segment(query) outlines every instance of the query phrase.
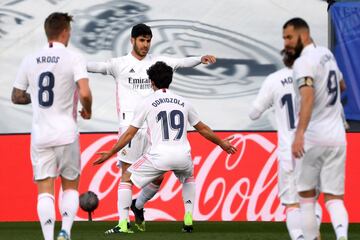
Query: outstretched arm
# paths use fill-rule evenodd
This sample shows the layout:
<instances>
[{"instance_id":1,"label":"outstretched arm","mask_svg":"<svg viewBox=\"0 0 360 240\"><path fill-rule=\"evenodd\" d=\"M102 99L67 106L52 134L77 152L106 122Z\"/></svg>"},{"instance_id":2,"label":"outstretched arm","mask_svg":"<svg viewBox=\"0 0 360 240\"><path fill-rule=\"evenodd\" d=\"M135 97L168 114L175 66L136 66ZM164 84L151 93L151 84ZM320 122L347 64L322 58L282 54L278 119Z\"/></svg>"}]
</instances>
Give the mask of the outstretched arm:
<instances>
[{"instance_id":1,"label":"outstretched arm","mask_svg":"<svg viewBox=\"0 0 360 240\"><path fill-rule=\"evenodd\" d=\"M218 137L207 125L200 121L200 122L195 125L194 126L195 129L204 137L210 141L218 145L225 151L229 154L232 154L236 152L236 148L234 146L230 145L232 144L228 141L232 139L227 139L223 140Z\"/></svg>"},{"instance_id":2,"label":"outstretched arm","mask_svg":"<svg viewBox=\"0 0 360 240\"><path fill-rule=\"evenodd\" d=\"M93 73L97 73L108 74L107 68L108 70L108 64L110 63L104 62L88 62L87 65L87 71Z\"/></svg>"},{"instance_id":3,"label":"outstretched arm","mask_svg":"<svg viewBox=\"0 0 360 240\"><path fill-rule=\"evenodd\" d=\"M175 70L178 68L193 67L194 67L202 63L204 64L215 63L216 61L216 57L211 55L205 55L201 57L196 57L176 58L172 58L162 57L164 58L163 60L168 64Z\"/></svg>"},{"instance_id":4,"label":"outstretched arm","mask_svg":"<svg viewBox=\"0 0 360 240\"><path fill-rule=\"evenodd\" d=\"M27 90L21 90L17 88L14 87L12 92L11 99L14 104L22 104L22 105L31 103L31 101L30 94L25 91Z\"/></svg>"},{"instance_id":5,"label":"outstretched arm","mask_svg":"<svg viewBox=\"0 0 360 240\"><path fill-rule=\"evenodd\" d=\"M121 136L118 141L113 147L111 150L104 152L99 152L98 154L102 155L92 163L94 164L92 165L97 165L102 163L106 161L113 155L119 151L125 146L129 143L134 136L138 130L140 128L133 127L135 126L130 125L126 131Z\"/></svg>"}]
</instances>

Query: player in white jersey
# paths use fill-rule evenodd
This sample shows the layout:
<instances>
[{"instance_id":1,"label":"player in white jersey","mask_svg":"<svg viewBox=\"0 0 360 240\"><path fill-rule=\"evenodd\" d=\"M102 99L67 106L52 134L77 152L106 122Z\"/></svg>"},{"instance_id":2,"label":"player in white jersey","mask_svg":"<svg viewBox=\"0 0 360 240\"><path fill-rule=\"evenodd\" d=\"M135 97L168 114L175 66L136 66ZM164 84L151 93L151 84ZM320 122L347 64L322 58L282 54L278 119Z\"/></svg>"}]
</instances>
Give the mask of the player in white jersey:
<instances>
[{"instance_id":1,"label":"player in white jersey","mask_svg":"<svg viewBox=\"0 0 360 240\"><path fill-rule=\"evenodd\" d=\"M124 174L124 181L121 182L120 187L121 196L119 205L121 210L120 214L120 232L129 233L130 231L127 226L128 211L131 204L132 188L132 183L139 187L143 187L161 176L168 171L173 171L182 183L186 183L189 178L193 178L193 164L191 159L190 146L187 137L187 132L188 122L203 136L214 143L218 145L225 151L230 154L235 153L236 149L229 142L230 139L222 140L216 136L208 126L200 121L198 115L190 103L183 98L171 92L168 88L172 80L173 70L163 62L157 62L148 69L149 78L155 92L146 98L136 107L134 116L129 127L110 151L100 153L101 157L94 162L94 164L101 164L129 143L139 129L146 123L150 132L150 137L151 145L149 151L136 160L128 170ZM192 232L192 208L185 208L185 214L183 231ZM185 201L187 196L183 193L183 197Z\"/></svg>"},{"instance_id":2,"label":"player in white jersey","mask_svg":"<svg viewBox=\"0 0 360 240\"><path fill-rule=\"evenodd\" d=\"M320 191L324 193L325 202L338 240L347 239L348 215L343 202L345 170L346 142L344 125L341 115L342 109L340 101L340 83L342 76L332 53L326 48L315 45L310 36L310 31L306 22L300 18L295 18L286 22L283 27L283 34L285 49L293 54L296 59L293 68L294 85L298 95L299 112L296 130L292 146L292 153L294 157L299 158L296 162L297 187L300 197L300 203L302 219L302 225L305 239L313 240L316 236L318 231L314 210L315 206L316 186L320 185Z\"/></svg>"},{"instance_id":3,"label":"player in white jersey","mask_svg":"<svg viewBox=\"0 0 360 240\"><path fill-rule=\"evenodd\" d=\"M185 67L193 67L201 63L214 63L216 60L214 56L207 55L202 57L174 58L159 56L153 56L148 53L151 44L152 34L150 27L144 24L137 24L132 28L131 35L131 41L133 48L131 52L125 56L113 58L106 62L88 62L87 67L89 72L95 72L113 76L116 83L116 100L119 125L119 136L126 131L132 119L135 106L145 97L153 92L150 81L147 75L146 70L153 64L158 61L162 61L166 63L174 69ZM148 145L147 127L145 123L140 129L129 145L124 148L118 155L119 165L121 165L123 174L130 165L147 151ZM136 219L135 224L141 232L145 230L145 223L143 213L144 204L154 196L159 189L162 179L160 178L151 183L142 190L138 198L134 200L131 207L134 213ZM188 191L195 193L195 183L193 181L186 183ZM116 233L119 229L119 225L105 232L107 234ZM185 204L193 204L193 200ZM192 198L195 199L194 193Z\"/></svg>"},{"instance_id":4,"label":"player in white jersey","mask_svg":"<svg viewBox=\"0 0 360 240\"><path fill-rule=\"evenodd\" d=\"M63 192L60 202L60 211L62 218L62 229L59 233L57 239L62 240L70 239L71 229L79 204L78 186L80 173L80 152L76 119L79 96L82 105L81 116L85 119L91 119L92 96L89 87L85 60L77 53L71 51L66 48L70 38L72 16L65 13L55 12L48 16L44 25L48 43L44 48L24 58L15 80L12 95L12 101L16 104L27 104L32 103L33 114L31 138L31 158L35 181L38 188L38 194L37 211L45 240L54 240L55 213L54 194L54 184L56 177L60 175ZM30 94L25 91L29 90Z\"/></svg>"},{"instance_id":5,"label":"player in white jersey","mask_svg":"<svg viewBox=\"0 0 360 240\"><path fill-rule=\"evenodd\" d=\"M291 153L291 147L293 135L295 128L295 110L294 99L295 95L293 83L293 76L292 66L295 59L285 49L282 52L283 57L283 61L286 67L279 70L271 74L265 79L257 96L253 104L253 109L249 115L252 120L259 119L264 111L272 107L274 108L277 128L278 146L277 150L278 160L278 180L279 196L281 203L285 205L286 209L286 223L291 239L296 240L303 239L303 233L301 229L299 202L298 194L296 189L293 157ZM322 212L321 207L317 203L316 208L317 223L321 223Z\"/></svg>"}]
</instances>

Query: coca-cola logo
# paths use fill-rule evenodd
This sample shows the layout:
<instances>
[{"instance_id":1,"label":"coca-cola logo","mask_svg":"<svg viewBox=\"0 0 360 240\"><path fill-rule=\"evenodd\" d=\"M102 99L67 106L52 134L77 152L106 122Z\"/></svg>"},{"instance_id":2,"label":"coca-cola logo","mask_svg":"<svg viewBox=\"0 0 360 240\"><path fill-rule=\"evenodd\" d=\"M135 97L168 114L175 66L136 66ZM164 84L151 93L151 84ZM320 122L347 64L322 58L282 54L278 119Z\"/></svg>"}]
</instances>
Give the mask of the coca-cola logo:
<instances>
[{"instance_id":1,"label":"coca-cola logo","mask_svg":"<svg viewBox=\"0 0 360 240\"><path fill-rule=\"evenodd\" d=\"M194 207L194 220L228 220L234 221L247 220L251 221L258 220L273 220L280 221L285 219L284 210L277 197L277 163L275 139L275 134L241 133L218 133L221 137L234 136L232 143L239 149L235 155L228 155L220 148L205 140L197 133L191 131L189 138L191 144L195 170L196 190L196 199ZM92 163L96 157L96 152L108 149L117 141L117 134L111 135L103 134L94 139L88 139L89 144L82 152L82 175L80 192L91 190L97 194L100 201L99 208L95 211L94 220L104 220L117 219L117 189L121 176L121 171L116 166L116 158L111 159L100 166L93 167ZM152 200L147 203L145 217L148 221L158 219L165 220L182 220L184 211L179 211L183 206L181 191L181 185L174 174L168 173L159 191ZM88 214L79 210L78 219L86 219ZM139 189L133 187L134 199L139 193Z\"/></svg>"}]
</instances>

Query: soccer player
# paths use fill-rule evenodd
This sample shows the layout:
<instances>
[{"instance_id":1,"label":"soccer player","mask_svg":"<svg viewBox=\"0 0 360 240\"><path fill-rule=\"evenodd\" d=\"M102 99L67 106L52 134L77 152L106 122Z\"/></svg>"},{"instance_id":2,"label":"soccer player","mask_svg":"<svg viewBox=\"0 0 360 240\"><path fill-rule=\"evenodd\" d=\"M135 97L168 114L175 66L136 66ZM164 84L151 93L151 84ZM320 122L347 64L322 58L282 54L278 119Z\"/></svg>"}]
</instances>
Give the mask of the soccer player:
<instances>
[{"instance_id":1,"label":"soccer player","mask_svg":"<svg viewBox=\"0 0 360 240\"><path fill-rule=\"evenodd\" d=\"M283 36L285 49L294 55L296 59L293 68L293 76L295 88L298 95L296 103L299 107L298 121L292 146L292 154L296 159L296 178L297 190L300 196L301 220L303 232L306 240L312 240L316 238L318 231L315 214L316 186L320 186L320 191L324 193L325 204L330 216L338 240L346 240L348 229L348 215L343 202L345 173L346 141L345 131L341 115L342 109L340 101L340 82L343 78L332 53L326 48L314 44L311 38L308 24L302 18L294 18L287 21L283 27Z\"/></svg>"},{"instance_id":2,"label":"soccer player","mask_svg":"<svg viewBox=\"0 0 360 240\"><path fill-rule=\"evenodd\" d=\"M216 62L215 56L207 55L200 57L172 58L148 54L150 48L152 37L152 32L150 27L144 24L137 24L132 28L131 35L132 51L124 57L113 58L106 62L88 62L87 67L89 72L100 73L113 76L115 80L116 84L117 109L119 125L119 136L121 136L127 129L132 119L135 106L145 97L152 93L151 83L147 75L146 70L153 64L158 61L163 61L174 69L185 67L193 67L201 63L206 64ZM117 155L118 159L118 165L121 165L122 173L125 173L127 169L130 165L147 151L148 147L148 136L146 123L139 130L136 135L129 144ZM135 216L135 224L140 231L145 231L145 224L143 210L144 204L156 194L162 181L162 177L160 177L141 190L140 197L133 201L131 208ZM194 179L189 179L184 185L184 190L189 197L183 204L188 205L192 208L195 198L195 183ZM117 233L120 229L119 224L113 228L105 232L107 234ZM119 203L120 189L118 189L118 215L122 211L119 207ZM124 181L123 176L121 181Z\"/></svg>"},{"instance_id":3,"label":"soccer player","mask_svg":"<svg viewBox=\"0 0 360 240\"><path fill-rule=\"evenodd\" d=\"M301 229L301 224L298 194L296 190L295 177L293 158L291 152L291 146L293 134L295 127L295 120L294 97L295 95L292 74L293 76L292 65L295 60L293 55L285 50L282 50L283 61L286 67L283 68L269 75L265 80L253 104L253 109L249 115L252 120L260 118L263 112L271 107L274 107L277 127L278 146L277 150L278 160L278 181L279 197L281 202L286 208L286 223L291 240L297 240L304 239L303 233ZM321 225L322 211L321 207L316 201L316 210L317 224Z\"/></svg>"},{"instance_id":4,"label":"soccer player","mask_svg":"<svg viewBox=\"0 0 360 240\"><path fill-rule=\"evenodd\" d=\"M201 122L195 110L187 100L173 93L168 89L172 80L173 72L172 68L163 62L157 62L149 68L148 73L151 84L155 92L146 98L136 107L133 118L129 127L110 151L100 153L101 157L96 160L93 164L101 164L128 144L145 122L150 132L151 144L149 151L134 162L124 173L124 180L120 184L120 194L119 203L121 211L120 214L120 232L129 232L127 225L128 212L131 204L132 188L133 183L140 188L145 186L161 176L168 171L173 171L180 181L184 184L189 178L193 178L193 165L190 152L190 146L187 137L187 132L188 122L203 136L207 139L218 145L225 151L230 154L235 153L236 149L229 143L229 139L223 140L217 137L207 125ZM192 212L186 212L185 216L187 216L189 224L185 221L183 231L192 232Z\"/></svg>"},{"instance_id":5,"label":"soccer player","mask_svg":"<svg viewBox=\"0 0 360 240\"><path fill-rule=\"evenodd\" d=\"M92 96L89 87L86 63L82 56L66 48L70 38L72 16L65 13L54 12L46 18L44 26L48 42L44 48L24 58L17 75L12 92L12 102L16 104L32 104L33 114L31 140L31 157L34 179L37 185L38 193L37 210L43 234L45 240L54 240L55 213L54 194L54 181L60 175L63 192L60 202L60 211L62 218L62 227L56 240L66 240L70 239L72 225L78 209L79 201L78 187L80 172L80 153L76 115L79 96L83 109L79 112L84 119L91 119Z\"/></svg>"}]
</instances>

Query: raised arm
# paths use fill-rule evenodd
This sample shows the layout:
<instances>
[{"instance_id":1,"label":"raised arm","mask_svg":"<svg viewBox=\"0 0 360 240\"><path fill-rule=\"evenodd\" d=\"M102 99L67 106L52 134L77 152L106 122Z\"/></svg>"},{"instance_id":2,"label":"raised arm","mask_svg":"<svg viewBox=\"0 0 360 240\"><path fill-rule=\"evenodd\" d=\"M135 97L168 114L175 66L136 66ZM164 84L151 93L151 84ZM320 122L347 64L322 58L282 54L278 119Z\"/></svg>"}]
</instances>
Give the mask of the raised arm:
<instances>
[{"instance_id":1,"label":"raised arm","mask_svg":"<svg viewBox=\"0 0 360 240\"><path fill-rule=\"evenodd\" d=\"M123 133L118 141L113 147L111 150L104 152L97 153L101 155L100 158L99 158L93 162L93 165L97 165L102 163L106 161L113 155L119 151L131 141L131 140L137 132L139 128L133 127L135 126L130 125L127 130Z\"/></svg>"},{"instance_id":2,"label":"raised arm","mask_svg":"<svg viewBox=\"0 0 360 240\"><path fill-rule=\"evenodd\" d=\"M207 125L200 121L193 127L204 137L208 140L214 143L219 146L225 151L229 154L232 154L236 152L236 148L234 146L230 145L232 144L228 141L232 139L227 139L223 140L218 137Z\"/></svg>"},{"instance_id":3,"label":"raised arm","mask_svg":"<svg viewBox=\"0 0 360 240\"><path fill-rule=\"evenodd\" d=\"M200 63L207 64L211 64L216 62L216 57L212 55L205 55L200 57L196 57L176 58L171 58L163 57L163 59L160 59L164 61L174 69L176 70L177 68L194 67L200 64Z\"/></svg>"},{"instance_id":4,"label":"raised arm","mask_svg":"<svg viewBox=\"0 0 360 240\"><path fill-rule=\"evenodd\" d=\"M97 73L108 74L108 67L109 63L107 62L88 62L87 65L87 71L93 73Z\"/></svg>"},{"instance_id":5,"label":"raised arm","mask_svg":"<svg viewBox=\"0 0 360 240\"><path fill-rule=\"evenodd\" d=\"M80 112L81 116L85 119L90 119L91 117L92 109L91 111L92 103L92 96L91 91L89 87L89 80L86 78L82 78L77 81L78 90L79 92L80 102L82 106L82 110Z\"/></svg>"},{"instance_id":6,"label":"raised arm","mask_svg":"<svg viewBox=\"0 0 360 240\"><path fill-rule=\"evenodd\" d=\"M31 103L31 101L30 94L25 91L27 90L23 90L13 87L11 98L12 102L15 104L20 104L22 105Z\"/></svg>"}]
</instances>

